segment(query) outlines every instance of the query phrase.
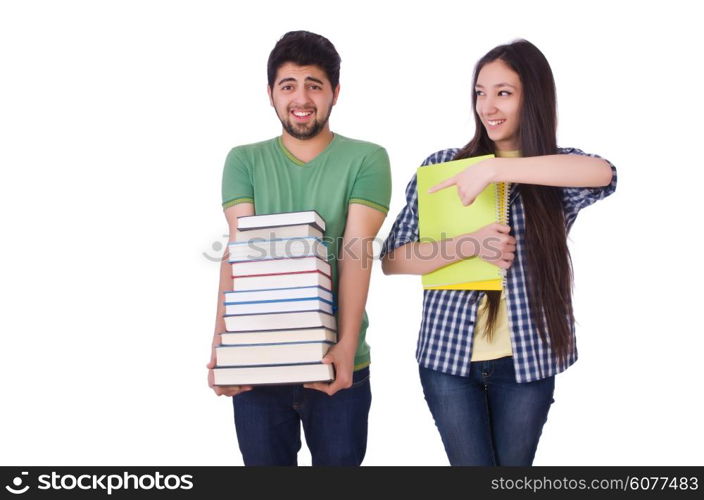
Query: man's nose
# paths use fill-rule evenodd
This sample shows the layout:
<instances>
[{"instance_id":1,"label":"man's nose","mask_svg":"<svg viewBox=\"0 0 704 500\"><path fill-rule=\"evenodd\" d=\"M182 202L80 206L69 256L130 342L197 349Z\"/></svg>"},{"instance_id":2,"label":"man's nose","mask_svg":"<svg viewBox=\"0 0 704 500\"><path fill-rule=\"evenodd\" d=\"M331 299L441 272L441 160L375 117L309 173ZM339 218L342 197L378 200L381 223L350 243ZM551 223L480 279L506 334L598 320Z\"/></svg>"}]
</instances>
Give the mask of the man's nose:
<instances>
[{"instance_id":1,"label":"man's nose","mask_svg":"<svg viewBox=\"0 0 704 500\"><path fill-rule=\"evenodd\" d=\"M296 104L306 104L310 103L310 97L308 91L305 87L300 87L296 89L293 95L293 102Z\"/></svg>"}]
</instances>

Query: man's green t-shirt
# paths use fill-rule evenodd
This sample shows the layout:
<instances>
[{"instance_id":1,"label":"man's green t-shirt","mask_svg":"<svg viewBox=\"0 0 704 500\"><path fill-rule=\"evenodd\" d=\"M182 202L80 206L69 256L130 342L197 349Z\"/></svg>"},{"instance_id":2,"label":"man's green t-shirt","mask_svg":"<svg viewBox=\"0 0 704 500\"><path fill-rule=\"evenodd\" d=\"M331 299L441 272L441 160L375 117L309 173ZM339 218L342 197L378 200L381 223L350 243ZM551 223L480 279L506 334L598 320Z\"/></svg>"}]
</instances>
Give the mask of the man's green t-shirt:
<instances>
[{"instance_id":1,"label":"man's green t-shirt","mask_svg":"<svg viewBox=\"0 0 704 500\"><path fill-rule=\"evenodd\" d=\"M224 169L222 187L222 206L226 208L242 202L254 203L256 215L285 212L315 210L326 222L325 239L328 244L328 260L332 269L333 292L337 298L338 282L337 260L345 228L349 203L363 204L387 214L391 191L391 177L388 155L384 148L368 142L351 139L335 134L327 148L311 161L306 164L297 159L284 147L280 137L257 143L233 148L228 155ZM365 310L360 328L359 343L355 358L355 370L366 366L370 363L369 347L365 340L368 318Z\"/></svg>"}]
</instances>

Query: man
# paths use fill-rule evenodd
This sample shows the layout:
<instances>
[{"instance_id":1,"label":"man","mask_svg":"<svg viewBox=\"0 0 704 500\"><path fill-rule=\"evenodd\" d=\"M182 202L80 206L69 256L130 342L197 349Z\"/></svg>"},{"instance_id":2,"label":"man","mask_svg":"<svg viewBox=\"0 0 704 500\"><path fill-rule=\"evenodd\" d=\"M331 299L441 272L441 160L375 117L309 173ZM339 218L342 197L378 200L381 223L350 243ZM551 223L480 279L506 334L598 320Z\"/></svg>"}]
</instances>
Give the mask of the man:
<instances>
[{"instance_id":1,"label":"man","mask_svg":"<svg viewBox=\"0 0 704 500\"><path fill-rule=\"evenodd\" d=\"M338 343L331 348L323 361L334 364L336 377L333 382L289 386L213 387L214 348L209 365L209 383L217 395L232 396L238 442L246 465L296 465L302 424L314 465L360 465L366 452L367 421L371 398L369 382L369 348L364 339L368 322L364 310L371 271L372 243L387 213L391 189L388 155L382 147L366 142L350 139L331 132L328 119L338 97L340 57L330 41L311 32L297 31L283 35L271 52L268 63L268 92L270 100L283 127L282 135L273 139L232 149L227 158L223 176L223 205L231 241L234 237L239 216L315 209L326 222L326 241L331 242L329 249L334 291L337 299ZM219 333L225 332L223 293L232 287L231 270L225 257L222 262L215 333L212 346L219 344Z\"/></svg>"}]
</instances>

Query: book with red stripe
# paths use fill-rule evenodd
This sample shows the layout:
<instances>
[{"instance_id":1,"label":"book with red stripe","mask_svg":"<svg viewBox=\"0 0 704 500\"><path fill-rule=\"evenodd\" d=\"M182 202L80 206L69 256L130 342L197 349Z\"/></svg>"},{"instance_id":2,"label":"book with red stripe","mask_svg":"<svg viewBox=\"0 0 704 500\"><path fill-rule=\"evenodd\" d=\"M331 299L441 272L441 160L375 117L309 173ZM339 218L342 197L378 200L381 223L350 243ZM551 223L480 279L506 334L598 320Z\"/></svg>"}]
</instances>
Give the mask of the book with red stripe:
<instances>
[{"instance_id":1,"label":"book with red stripe","mask_svg":"<svg viewBox=\"0 0 704 500\"><path fill-rule=\"evenodd\" d=\"M248 291L302 287L319 286L328 290L332 290L332 282L330 276L318 270L293 273L284 273L263 275L243 276L233 276L233 291Z\"/></svg>"},{"instance_id":2,"label":"book with red stripe","mask_svg":"<svg viewBox=\"0 0 704 500\"><path fill-rule=\"evenodd\" d=\"M289 258L236 262L231 264L233 277L265 275L276 274L311 271L319 271L328 277L331 276L331 265L318 257L310 256L309 257Z\"/></svg>"},{"instance_id":3,"label":"book with red stripe","mask_svg":"<svg viewBox=\"0 0 704 500\"><path fill-rule=\"evenodd\" d=\"M297 225L276 227L269 227L258 229L236 230L235 235L235 241L244 243L255 240L270 240L288 238L314 237L319 239L323 239L323 232L318 228L308 224L301 224Z\"/></svg>"}]
</instances>

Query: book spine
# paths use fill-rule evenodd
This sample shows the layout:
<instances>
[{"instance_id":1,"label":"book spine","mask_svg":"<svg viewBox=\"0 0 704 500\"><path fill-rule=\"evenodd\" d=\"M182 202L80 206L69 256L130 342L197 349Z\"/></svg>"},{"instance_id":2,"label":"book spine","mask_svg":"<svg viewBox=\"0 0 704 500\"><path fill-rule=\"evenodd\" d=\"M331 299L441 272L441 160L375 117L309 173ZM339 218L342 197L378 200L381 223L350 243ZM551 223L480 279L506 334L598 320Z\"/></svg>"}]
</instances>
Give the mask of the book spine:
<instances>
[{"instance_id":1,"label":"book spine","mask_svg":"<svg viewBox=\"0 0 704 500\"><path fill-rule=\"evenodd\" d=\"M256 239L256 243L270 243L285 242L291 240L316 240L322 244L324 244L322 237L312 236L294 236L296 237L270 238L264 238ZM227 244L232 248L236 248L243 245L250 245L254 242L250 241L236 241Z\"/></svg>"},{"instance_id":2,"label":"book spine","mask_svg":"<svg viewBox=\"0 0 704 500\"><path fill-rule=\"evenodd\" d=\"M232 275L233 278L255 278L267 276L280 276L295 275L319 273L326 278L331 279L331 276L320 270L303 270L301 271L279 272L260 274L238 275Z\"/></svg>"},{"instance_id":3,"label":"book spine","mask_svg":"<svg viewBox=\"0 0 704 500\"><path fill-rule=\"evenodd\" d=\"M238 304L243 305L260 304L285 303L297 302L310 301L318 301L326 303L331 306L333 305L333 302L324 298L318 297L302 297L298 298L289 298L275 299L265 300L243 301L230 301L226 300L223 305L233 305Z\"/></svg>"}]
</instances>

